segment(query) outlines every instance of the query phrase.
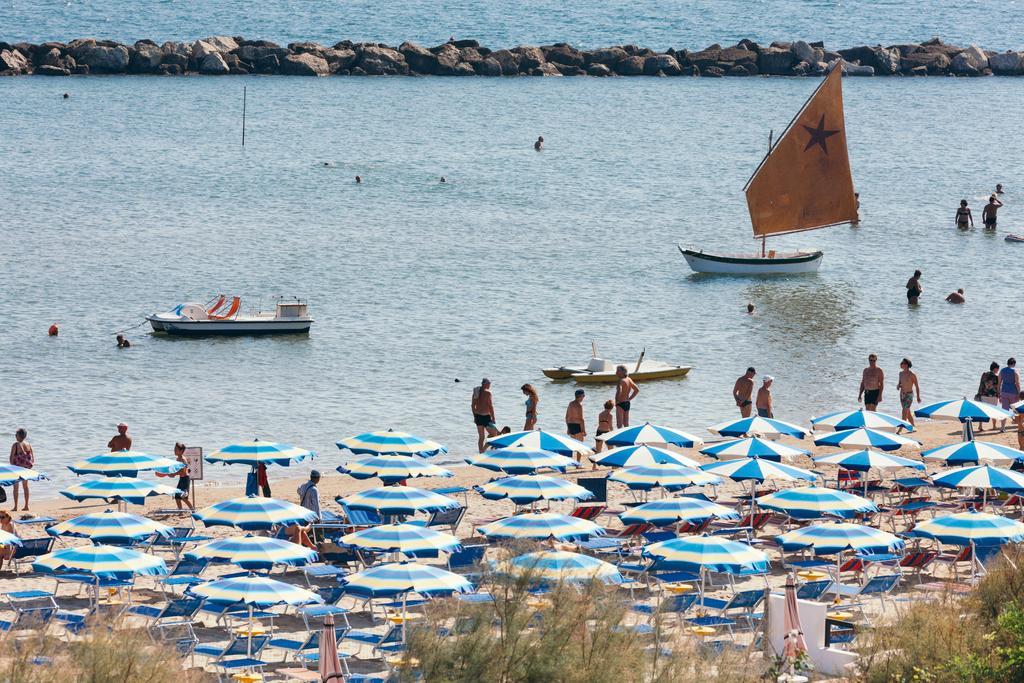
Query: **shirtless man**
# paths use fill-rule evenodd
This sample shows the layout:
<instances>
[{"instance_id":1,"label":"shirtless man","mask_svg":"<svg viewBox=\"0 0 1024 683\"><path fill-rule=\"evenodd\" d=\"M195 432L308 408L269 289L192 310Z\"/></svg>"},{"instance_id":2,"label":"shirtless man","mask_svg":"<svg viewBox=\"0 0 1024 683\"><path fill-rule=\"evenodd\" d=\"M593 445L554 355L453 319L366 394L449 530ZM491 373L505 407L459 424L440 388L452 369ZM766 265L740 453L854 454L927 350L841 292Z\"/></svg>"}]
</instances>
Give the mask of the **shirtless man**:
<instances>
[{"instance_id":1,"label":"shirtless man","mask_svg":"<svg viewBox=\"0 0 1024 683\"><path fill-rule=\"evenodd\" d=\"M111 452L115 452L125 450L130 450L132 445L132 438L127 434L128 426L121 422L117 427L118 434L111 439L108 443L108 447Z\"/></svg>"},{"instance_id":2,"label":"shirtless man","mask_svg":"<svg viewBox=\"0 0 1024 683\"><path fill-rule=\"evenodd\" d=\"M903 358L900 364L901 371L898 377L898 388L902 413L901 418L912 425L916 425L911 408L915 395L919 404L921 400L919 383L917 375L911 370L912 362L907 358Z\"/></svg>"},{"instance_id":3,"label":"shirtless man","mask_svg":"<svg viewBox=\"0 0 1024 683\"><path fill-rule=\"evenodd\" d=\"M962 304L966 302L964 290L960 288L955 292L951 293L946 297L945 301L955 304Z\"/></svg>"},{"instance_id":4,"label":"shirtless man","mask_svg":"<svg viewBox=\"0 0 1024 683\"><path fill-rule=\"evenodd\" d=\"M616 428L620 428L629 426L629 412L631 408L631 402L639 393L639 389L634 381L629 377L627 368L620 364L616 369L616 374L619 378L616 388L615 394L616 410Z\"/></svg>"},{"instance_id":5,"label":"shirtless man","mask_svg":"<svg viewBox=\"0 0 1024 683\"><path fill-rule=\"evenodd\" d=\"M732 392L736 406L740 408L741 417L745 418L751 416L752 407L752 403L751 399L754 388L753 378L757 375L754 367L748 367L745 374L737 379Z\"/></svg>"},{"instance_id":6,"label":"shirtless man","mask_svg":"<svg viewBox=\"0 0 1024 683\"><path fill-rule=\"evenodd\" d=\"M1000 195L1004 194L1003 185L1001 184L997 184L995 189L995 193L996 195Z\"/></svg>"},{"instance_id":7,"label":"shirtless man","mask_svg":"<svg viewBox=\"0 0 1024 683\"><path fill-rule=\"evenodd\" d=\"M906 283L908 305L917 305L920 295L923 291L920 281L922 274L921 270L915 270L913 275Z\"/></svg>"},{"instance_id":8,"label":"shirtless man","mask_svg":"<svg viewBox=\"0 0 1024 683\"><path fill-rule=\"evenodd\" d=\"M544 140L543 136L539 136L537 140L534 144L534 149L537 151L542 151L544 146Z\"/></svg>"},{"instance_id":9,"label":"shirtless man","mask_svg":"<svg viewBox=\"0 0 1024 683\"><path fill-rule=\"evenodd\" d=\"M771 392L771 387L775 378L767 374L763 380L763 384L758 390L755 403L759 417L769 418L773 418L773 400Z\"/></svg>"},{"instance_id":10,"label":"shirtless man","mask_svg":"<svg viewBox=\"0 0 1024 683\"><path fill-rule=\"evenodd\" d=\"M478 452L483 453L485 445L485 438L496 436L498 432L494 416L493 397L490 390L491 384L490 379L484 378L479 386L473 390L471 405L474 420L478 433Z\"/></svg>"},{"instance_id":11,"label":"shirtless man","mask_svg":"<svg viewBox=\"0 0 1024 683\"><path fill-rule=\"evenodd\" d=\"M992 194L983 210L983 223L986 229L995 230L997 225L997 213L999 208L1004 204L997 198L995 194Z\"/></svg>"},{"instance_id":12,"label":"shirtless man","mask_svg":"<svg viewBox=\"0 0 1024 683\"><path fill-rule=\"evenodd\" d=\"M574 399L569 403L565 414L565 418L567 433L570 437L581 441L585 439L587 435L583 410L583 401L585 397L585 392L582 388L575 391Z\"/></svg>"},{"instance_id":13,"label":"shirtless man","mask_svg":"<svg viewBox=\"0 0 1024 683\"><path fill-rule=\"evenodd\" d=\"M875 411L878 405L882 400L884 384L884 373L882 369L877 366L877 355L873 353L868 356L868 366L863 370L858 397L858 402L863 401L866 409L870 411Z\"/></svg>"}]
</instances>

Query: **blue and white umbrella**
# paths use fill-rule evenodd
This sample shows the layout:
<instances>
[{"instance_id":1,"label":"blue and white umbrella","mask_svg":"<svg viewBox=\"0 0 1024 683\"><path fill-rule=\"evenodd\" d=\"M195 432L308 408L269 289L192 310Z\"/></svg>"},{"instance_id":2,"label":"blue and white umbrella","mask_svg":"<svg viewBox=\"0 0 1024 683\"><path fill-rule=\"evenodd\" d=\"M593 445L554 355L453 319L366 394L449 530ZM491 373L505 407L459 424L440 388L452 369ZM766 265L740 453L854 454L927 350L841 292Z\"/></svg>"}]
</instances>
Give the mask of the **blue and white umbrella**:
<instances>
[{"instance_id":1,"label":"blue and white umbrella","mask_svg":"<svg viewBox=\"0 0 1024 683\"><path fill-rule=\"evenodd\" d=\"M901 553L906 543L897 536L869 526L844 522L825 522L805 527L798 528L775 537L778 543L786 552L808 549L812 549L815 555L832 555L850 551L875 554L894 553Z\"/></svg>"},{"instance_id":2,"label":"blue and white umbrella","mask_svg":"<svg viewBox=\"0 0 1024 683\"><path fill-rule=\"evenodd\" d=\"M641 504L626 511L619 515L621 522L626 525L637 524L653 524L657 526L666 526L682 522L701 521L711 518L734 520L740 519L740 514L730 508L707 500L682 496L662 499Z\"/></svg>"},{"instance_id":3,"label":"blue and white umbrella","mask_svg":"<svg viewBox=\"0 0 1024 683\"><path fill-rule=\"evenodd\" d=\"M5 463L0 465L0 486L7 485L20 481L32 481L47 480L46 475L33 469L21 467Z\"/></svg>"},{"instance_id":4,"label":"blue and white umbrella","mask_svg":"<svg viewBox=\"0 0 1024 683\"><path fill-rule=\"evenodd\" d=\"M77 474L97 474L109 476L136 477L139 471L158 470L174 473L186 465L172 458L144 453L139 451L122 450L90 456L69 466L70 470Z\"/></svg>"},{"instance_id":5,"label":"blue and white umbrella","mask_svg":"<svg viewBox=\"0 0 1024 683\"><path fill-rule=\"evenodd\" d=\"M501 435L489 438L486 442L488 448L523 448L531 450L545 450L568 456L579 455L589 455L593 450L584 443L562 434L540 430L530 430Z\"/></svg>"},{"instance_id":6,"label":"blue and white umbrella","mask_svg":"<svg viewBox=\"0 0 1024 683\"><path fill-rule=\"evenodd\" d=\"M335 499L350 508L360 510L372 510L384 515L411 515L417 512L431 512L456 508L461 506L456 500L434 492L407 486L389 486L369 489Z\"/></svg>"},{"instance_id":7,"label":"blue and white umbrella","mask_svg":"<svg viewBox=\"0 0 1024 683\"><path fill-rule=\"evenodd\" d=\"M950 488L975 488L983 490L983 507L987 499L987 491L991 489L1013 493L1019 493L1024 492L1024 475L1009 469L995 467L988 465L965 467L949 470L933 475L933 482L935 486Z\"/></svg>"},{"instance_id":8,"label":"blue and white umbrella","mask_svg":"<svg viewBox=\"0 0 1024 683\"><path fill-rule=\"evenodd\" d=\"M271 498L248 496L221 501L192 515L208 526L230 526L244 530L267 530L276 526L311 522L316 516L313 511L290 502Z\"/></svg>"},{"instance_id":9,"label":"blue and white umbrella","mask_svg":"<svg viewBox=\"0 0 1024 683\"><path fill-rule=\"evenodd\" d=\"M629 489L645 491L658 487L663 487L669 490L685 488L691 486L701 486L721 483L721 479L696 468L670 464L655 464L649 465L621 468L608 475L609 480L625 484Z\"/></svg>"},{"instance_id":10,"label":"blue and white umbrella","mask_svg":"<svg viewBox=\"0 0 1024 683\"><path fill-rule=\"evenodd\" d=\"M943 460L947 466L974 465L985 463L1006 463L1016 461L1024 461L1024 451L1000 444L982 441L972 441L957 443L930 449L923 452L921 457L929 459Z\"/></svg>"},{"instance_id":11,"label":"blue and white umbrella","mask_svg":"<svg viewBox=\"0 0 1024 683\"><path fill-rule=\"evenodd\" d=\"M704 572L709 571L731 574L766 573L771 565L766 553L747 544L721 537L703 535L678 537L645 546L642 552L644 557L656 560L660 566L666 569L675 569Z\"/></svg>"},{"instance_id":12,"label":"blue and white umbrella","mask_svg":"<svg viewBox=\"0 0 1024 683\"><path fill-rule=\"evenodd\" d=\"M779 420L757 416L750 417L727 421L708 427L710 432L729 437L742 437L758 435L763 436L770 436L774 435L787 436L803 439L807 433L806 429L797 425Z\"/></svg>"},{"instance_id":13,"label":"blue and white umbrella","mask_svg":"<svg viewBox=\"0 0 1024 683\"><path fill-rule=\"evenodd\" d=\"M960 399L943 401L930 404L914 411L914 416L942 420L950 420L980 422L991 420L1004 420L1013 418L1012 413L997 406L982 402L964 398Z\"/></svg>"},{"instance_id":14,"label":"blue and white umbrella","mask_svg":"<svg viewBox=\"0 0 1024 683\"><path fill-rule=\"evenodd\" d=\"M239 604L254 608L263 609L278 605L298 606L323 602L322 598L315 593L292 584L260 576L236 576L208 582L190 587L187 592L198 597L202 597L211 603L224 604Z\"/></svg>"},{"instance_id":15,"label":"blue and white umbrella","mask_svg":"<svg viewBox=\"0 0 1024 683\"><path fill-rule=\"evenodd\" d=\"M461 543L456 536L414 524L387 524L362 529L341 537L338 543L366 550L381 552L412 553L432 551L453 552L461 549Z\"/></svg>"},{"instance_id":16,"label":"blue and white umbrella","mask_svg":"<svg viewBox=\"0 0 1024 683\"><path fill-rule=\"evenodd\" d=\"M62 495L78 502L90 499L101 499L111 501L124 501L138 505L144 505L147 497L157 495L173 495L177 494L177 489L157 483L130 477L103 477L98 479L88 480L76 483L61 491Z\"/></svg>"},{"instance_id":17,"label":"blue and white umbrella","mask_svg":"<svg viewBox=\"0 0 1024 683\"><path fill-rule=\"evenodd\" d=\"M369 432L346 438L335 443L339 449L347 449L356 454L377 455L402 455L427 457L447 453L448 449L439 443L404 432L390 430Z\"/></svg>"},{"instance_id":18,"label":"blue and white umbrella","mask_svg":"<svg viewBox=\"0 0 1024 683\"><path fill-rule=\"evenodd\" d=\"M854 429L834 432L815 439L814 444L818 446L829 446L843 448L870 448L885 451L897 450L901 448L916 449L920 447L920 443L912 439L894 434L866 428Z\"/></svg>"},{"instance_id":19,"label":"blue and white umbrella","mask_svg":"<svg viewBox=\"0 0 1024 683\"><path fill-rule=\"evenodd\" d=\"M593 455L589 458L596 464L613 467L627 467L653 465L679 465L691 467L699 467L700 463L682 454L663 448L643 444L637 445L624 446Z\"/></svg>"},{"instance_id":20,"label":"blue and white umbrella","mask_svg":"<svg viewBox=\"0 0 1024 683\"><path fill-rule=\"evenodd\" d=\"M592 492L578 485L563 479L541 475L522 475L500 479L475 487L482 496L489 500L509 499L518 505L530 504L540 500L563 500L568 499L587 500L595 496Z\"/></svg>"},{"instance_id":21,"label":"blue and white umbrella","mask_svg":"<svg viewBox=\"0 0 1024 683\"><path fill-rule=\"evenodd\" d=\"M199 545L186 553L186 557L193 559L201 558L229 562L247 570L271 569L274 565L295 566L303 566L315 561L317 557L316 551L283 539L268 537L247 535L213 540Z\"/></svg>"},{"instance_id":22,"label":"blue and white umbrella","mask_svg":"<svg viewBox=\"0 0 1024 683\"><path fill-rule=\"evenodd\" d=\"M379 565L351 574L340 579L346 593L368 598L392 597L414 593L430 596L472 592L473 585L464 577L438 567L410 562L402 562Z\"/></svg>"},{"instance_id":23,"label":"blue and white umbrella","mask_svg":"<svg viewBox=\"0 0 1024 683\"><path fill-rule=\"evenodd\" d=\"M783 481L795 481L799 480L816 481L818 475L810 471L794 466L757 457L749 457L712 463L701 466L703 471L737 481L749 481L760 482L772 479Z\"/></svg>"},{"instance_id":24,"label":"blue and white umbrella","mask_svg":"<svg viewBox=\"0 0 1024 683\"><path fill-rule=\"evenodd\" d=\"M700 453L718 459L729 459L757 457L778 462L784 458L790 458L802 455L808 455L810 451L794 448L777 442L756 437L748 437L714 444L701 449Z\"/></svg>"},{"instance_id":25,"label":"blue and white umbrella","mask_svg":"<svg viewBox=\"0 0 1024 683\"><path fill-rule=\"evenodd\" d=\"M453 477L453 472L413 456L383 455L351 461L336 468L339 473L347 474L358 480L362 480L377 477L385 484L391 484L414 478L425 477Z\"/></svg>"},{"instance_id":26,"label":"blue and white umbrella","mask_svg":"<svg viewBox=\"0 0 1024 683\"><path fill-rule=\"evenodd\" d=\"M99 578L126 578L137 575L153 576L158 575L166 575L168 571L164 560L158 557L126 548L103 545L84 545L60 549L40 557L33 564L33 570L42 573L76 572L89 574Z\"/></svg>"},{"instance_id":27,"label":"blue and white umbrella","mask_svg":"<svg viewBox=\"0 0 1024 683\"><path fill-rule=\"evenodd\" d=\"M816 431L843 431L852 429L865 428L881 431L901 431L914 432L914 426L899 418L884 413L872 411L861 408L854 410L834 412L818 417L811 417L812 428Z\"/></svg>"},{"instance_id":28,"label":"blue and white umbrella","mask_svg":"<svg viewBox=\"0 0 1024 683\"><path fill-rule=\"evenodd\" d=\"M139 540L156 535L168 537L174 532L171 527L138 515L108 510L102 512L83 515L61 522L47 528L47 533L52 536L65 536L91 539L95 543L106 543Z\"/></svg>"},{"instance_id":29,"label":"blue and white umbrella","mask_svg":"<svg viewBox=\"0 0 1024 683\"><path fill-rule=\"evenodd\" d=\"M489 539L526 539L541 540L552 539L566 541L584 540L592 536L601 536L605 534L605 529L592 521L561 514L546 512L536 512L507 517L478 527L477 532Z\"/></svg>"},{"instance_id":30,"label":"blue and white umbrella","mask_svg":"<svg viewBox=\"0 0 1024 683\"><path fill-rule=\"evenodd\" d=\"M878 508L872 501L857 495L833 489L815 486L784 489L761 497L757 502L758 506L764 509L779 511L794 519L802 520L819 518L830 516L848 519L862 513L877 512Z\"/></svg>"},{"instance_id":31,"label":"blue and white umbrella","mask_svg":"<svg viewBox=\"0 0 1024 683\"><path fill-rule=\"evenodd\" d=\"M1007 542L1024 542L1024 523L1002 516L976 511L968 511L947 515L921 521L906 533L910 536L932 538L947 544L964 546L972 544L977 545L1000 545Z\"/></svg>"},{"instance_id":32,"label":"blue and white umbrella","mask_svg":"<svg viewBox=\"0 0 1024 683\"><path fill-rule=\"evenodd\" d=\"M911 468L924 471L925 466L922 462L915 460L868 449L852 451L846 451L817 457L813 459L815 463L836 465L844 469L865 472L872 469Z\"/></svg>"},{"instance_id":33,"label":"blue and white umbrella","mask_svg":"<svg viewBox=\"0 0 1024 683\"><path fill-rule=\"evenodd\" d=\"M496 571L514 576L524 576L535 579L542 583L556 584L561 583L586 583L593 581L614 584L622 583L624 580L619 571L614 565L594 557L572 552L552 550L543 550L518 556L508 561L496 564Z\"/></svg>"},{"instance_id":34,"label":"blue and white umbrella","mask_svg":"<svg viewBox=\"0 0 1024 683\"><path fill-rule=\"evenodd\" d=\"M701 438L680 430L645 422L645 424L621 428L596 437L610 447L641 445L670 445L683 448L692 448L699 447L704 443Z\"/></svg>"},{"instance_id":35,"label":"blue and white umbrella","mask_svg":"<svg viewBox=\"0 0 1024 683\"><path fill-rule=\"evenodd\" d=\"M206 456L206 460L211 463L242 464L255 467L261 464L274 464L285 466L313 458L316 453L288 444L254 440L249 442L245 442L228 445Z\"/></svg>"},{"instance_id":36,"label":"blue and white umbrella","mask_svg":"<svg viewBox=\"0 0 1024 683\"><path fill-rule=\"evenodd\" d=\"M541 469L552 469L563 472L569 468L574 468L579 466L575 460L567 456L550 451L528 449L517 445L517 447L494 449L465 459L466 463L492 471L498 471L513 475L520 474L531 474Z\"/></svg>"}]
</instances>

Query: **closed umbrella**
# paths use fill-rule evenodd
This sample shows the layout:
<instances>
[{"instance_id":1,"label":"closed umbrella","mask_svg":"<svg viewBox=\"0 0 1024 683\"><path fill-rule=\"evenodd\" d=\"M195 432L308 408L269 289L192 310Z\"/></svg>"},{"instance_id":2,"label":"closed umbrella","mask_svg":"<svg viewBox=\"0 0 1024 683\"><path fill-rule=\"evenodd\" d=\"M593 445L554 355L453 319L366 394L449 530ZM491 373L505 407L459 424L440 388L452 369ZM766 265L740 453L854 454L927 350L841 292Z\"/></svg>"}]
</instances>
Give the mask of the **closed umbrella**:
<instances>
[{"instance_id":1,"label":"closed umbrella","mask_svg":"<svg viewBox=\"0 0 1024 683\"><path fill-rule=\"evenodd\" d=\"M333 680L341 680L342 668L337 649L337 638L333 614L328 613L325 618L323 632L320 639L319 658L320 681L327 681L329 676Z\"/></svg>"},{"instance_id":2,"label":"closed umbrella","mask_svg":"<svg viewBox=\"0 0 1024 683\"><path fill-rule=\"evenodd\" d=\"M599 436L595 438L612 447L639 445L670 445L685 448L692 448L699 447L704 443L701 438L680 430L645 422L644 424L620 428Z\"/></svg>"},{"instance_id":3,"label":"closed umbrella","mask_svg":"<svg viewBox=\"0 0 1024 683\"><path fill-rule=\"evenodd\" d=\"M399 455L427 457L447 453L448 449L439 443L405 432L390 430L368 432L343 439L337 442L338 449L347 449L356 454L379 455Z\"/></svg>"},{"instance_id":4,"label":"closed umbrella","mask_svg":"<svg viewBox=\"0 0 1024 683\"><path fill-rule=\"evenodd\" d=\"M794 574L788 574L785 586L784 609L784 633L783 657L791 673L794 669L794 663L802 654L806 654L808 651L801 625L797 600L797 593Z\"/></svg>"}]
</instances>

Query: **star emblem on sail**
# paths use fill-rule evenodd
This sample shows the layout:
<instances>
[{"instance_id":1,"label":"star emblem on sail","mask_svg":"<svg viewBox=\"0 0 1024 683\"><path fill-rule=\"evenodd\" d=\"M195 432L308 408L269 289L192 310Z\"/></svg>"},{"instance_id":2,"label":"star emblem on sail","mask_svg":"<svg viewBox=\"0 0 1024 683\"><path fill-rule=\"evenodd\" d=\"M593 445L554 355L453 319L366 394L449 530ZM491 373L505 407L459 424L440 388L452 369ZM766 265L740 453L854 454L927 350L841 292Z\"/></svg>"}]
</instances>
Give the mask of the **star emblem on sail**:
<instances>
[{"instance_id":1,"label":"star emblem on sail","mask_svg":"<svg viewBox=\"0 0 1024 683\"><path fill-rule=\"evenodd\" d=\"M828 154L827 141L828 138L840 132L838 129L834 130L825 130L825 115L823 112L816 127L802 125L810 137L804 149L805 152L816 146L820 146L826 155Z\"/></svg>"}]
</instances>

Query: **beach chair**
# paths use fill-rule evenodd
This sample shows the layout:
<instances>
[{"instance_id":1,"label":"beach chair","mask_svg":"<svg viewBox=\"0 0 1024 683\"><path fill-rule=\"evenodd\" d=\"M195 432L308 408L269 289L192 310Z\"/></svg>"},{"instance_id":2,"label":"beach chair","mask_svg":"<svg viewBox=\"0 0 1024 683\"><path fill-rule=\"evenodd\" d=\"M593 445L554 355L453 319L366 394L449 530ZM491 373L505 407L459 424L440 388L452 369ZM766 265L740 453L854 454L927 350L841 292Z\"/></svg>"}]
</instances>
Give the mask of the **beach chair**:
<instances>
[{"instance_id":1,"label":"beach chair","mask_svg":"<svg viewBox=\"0 0 1024 683\"><path fill-rule=\"evenodd\" d=\"M14 572L16 575L20 574L22 565L30 565L40 556L50 553L55 541L54 537L49 536L29 539L22 539L21 546L15 546L13 554L10 561L14 568Z\"/></svg>"},{"instance_id":2,"label":"beach chair","mask_svg":"<svg viewBox=\"0 0 1024 683\"><path fill-rule=\"evenodd\" d=\"M330 564L318 564L305 565L301 568L307 585L311 589L315 589L316 585L312 582L319 579L323 579L335 581L339 580L349 573L344 569Z\"/></svg>"},{"instance_id":3,"label":"beach chair","mask_svg":"<svg viewBox=\"0 0 1024 683\"><path fill-rule=\"evenodd\" d=\"M955 581L959 581L960 568L962 564L967 563L969 572L970 566L975 560L974 555L975 555L973 546L969 545L963 547L958 551L954 553L940 553L934 558L933 562L941 565L946 565L953 573Z\"/></svg>"},{"instance_id":4,"label":"beach chair","mask_svg":"<svg viewBox=\"0 0 1024 683\"><path fill-rule=\"evenodd\" d=\"M384 518L375 511L351 509L348 505L344 503L342 497L337 497L336 501L341 506L346 522L338 525L349 532L381 525L385 523Z\"/></svg>"},{"instance_id":5,"label":"beach chair","mask_svg":"<svg viewBox=\"0 0 1024 683\"><path fill-rule=\"evenodd\" d=\"M837 583L833 586L833 590L837 595L855 601L846 606L859 610L862 618L867 618L864 608L865 602L862 598L873 598L878 600L881 608L885 608L885 598L895 589L902 577L898 572L894 574L882 575L872 578L863 584L858 586L845 585Z\"/></svg>"},{"instance_id":6,"label":"beach chair","mask_svg":"<svg viewBox=\"0 0 1024 683\"><path fill-rule=\"evenodd\" d=\"M298 612L302 619L307 631L314 630L322 626L323 620L329 615L334 616L337 623L346 629L351 628L348 617L348 610L335 604L318 604L301 608Z\"/></svg>"},{"instance_id":7,"label":"beach chair","mask_svg":"<svg viewBox=\"0 0 1024 683\"><path fill-rule=\"evenodd\" d=\"M391 625L384 633L359 630L350 630L345 633L342 640L349 640L371 647L372 651L378 655L389 654L401 651L404 645L402 625Z\"/></svg>"},{"instance_id":8,"label":"beach chair","mask_svg":"<svg viewBox=\"0 0 1024 683\"><path fill-rule=\"evenodd\" d=\"M452 535L456 535L457 529L467 511L467 507L461 506L447 510L438 510L433 512L430 516L426 524L426 528L443 527L449 528Z\"/></svg>"},{"instance_id":9,"label":"beach chair","mask_svg":"<svg viewBox=\"0 0 1024 683\"><path fill-rule=\"evenodd\" d=\"M594 521L607 510L607 506L601 503L594 504L577 504L569 515L573 517L590 521Z\"/></svg>"},{"instance_id":10,"label":"beach chair","mask_svg":"<svg viewBox=\"0 0 1024 683\"><path fill-rule=\"evenodd\" d=\"M653 605L646 603L635 603L631 606L631 610L640 614L646 615L649 624L659 614L675 614L681 622L683 616L694 604L699 597L698 590L688 593L673 595L660 600Z\"/></svg>"},{"instance_id":11,"label":"beach chair","mask_svg":"<svg viewBox=\"0 0 1024 683\"><path fill-rule=\"evenodd\" d=\"M712 516L703 520L679 522L676 526L676 535L691 534L695 535L700 534L706 531L714 520Z\"/></svg>"},{"instance_id":12,"label":"beach chair","mask_svg":"<svg viewBox=\"0 0 1024 683\"><path fill-rule=\"evenodd\" d=\"M195 527L189 527L181 526L172 528L171 536L163 537L157 534L150 546L155 550L164 549L170 550L176 558L180 556L181 552L186 545L202 543L213 539L213 536L199 535L195 535Z\"/></svg>"},{"instance_id":13,"label":"beach chair","mask_svg":"<svg viewBox=\"0 0 1024 683\"><path fill-rule=\"evenodd\" d=\"M924 570L934 562L939 554L936 550L915 550L907 553L898 561L897 566L901 572L910 571L919 579L919 583L923 583L924 574Z\"/></svg>"},{"instance_id":14,"label":"beach chair","mask_svg":"<svg viewBox=\"0 0 1024 683\"><path fill-rule=\"evenodd\" d=\"M249 616L248 607L244 605L238 604L204 602L199 610L198 615L213 617L216 624L225 624L229 618L247 619ZM254 611L252 615L253 619L263 619L268 621L272 624L273 620L278 616L275 612L261 611Z\"/></svg>"},{"instance_id":15,"label":"beach chair","mask_svg":"<svg viewBox=\"0 0 1024 683\"><path fill-rule=\"evenodd\" d=\"M734 593L729 599L725 600L705 597L701 606L705 609L712 609L718 612L718 616L707 616L688 619L689 623L697 626L726 627L732 634L733 627L736 623L736 619L741 619L746 622L750 630L754 629L755 622L760 620L763 614L755 614L754 611L766 597L766 589L750 589Z\"/></svg>"},{"instance_id":16,"label":"beach chair","mask_svg":"<svg viewBox=\"0 0 1024 683\"><path fill-rule=\"evenodd\" d=\"M448 567L449 571L469 577L479 577L479 565L484 555L487 545L471 545L463 546L460 550L450 553L448 557Z\"/></svg>"},{"instance_id":17,"label":"beach chair","mask_svg":"<svg viewBox=\"0 0 1024 683\"><path fill-rule=\"evenodd\" d=\"M655 529L654 524L644 523L630 524L621 529L610 531L608 537L626 540L633 540L638 538L644 533Z\"/></svg>"},{"instance_id":18,"label":"beach chair","mask_svg":"<svg viewBox=\"0 0 1024 683\"><path fill-rule=\"evenodd\" d=\"M132 605L127 610L128 614L141 617L146 620L148 629L151 634L158 633L161 640L168 640L164 635L168 629L183 629L188 635L197 640L194 630L194 620L203 602L203 598L185 597L169 601L162 607L147 605Z\"/></svg>"},{"instance_id":19,"label":"beach chair","mask_svg":"<svg viewBox=\"0 0 1024 683\"><path fill-rule=\"evenodd\" d=\"M834 582L830 579L823 579L825 580L811 581L800 584L797 588L797 598L806 600L815 601L820 599Z\"/></svg>"},{"instance_id":20,"label":"beach chair","mask_svg":"<svg viewBox=\"0 0 1024 683\"><path fill-rule=\"evenodd\" d=\"M243 669L249 669L262 671L267 663L257 658L270 640L270 636L265 635L260 636L233 638L224 648L216 645L199 645L194 648L194 654L204 656L211 659L210 665L226 674Z\"/></svg>"},{"instance_id":21,"label":"beach chair","mask_svg":"<svg viewBox=\"0 0 1024 683\"><path fill-rule=\"evenodd\" d=\"M166 600L169 588L172 595L177 587L181 587L183 591L189 587L203 583L205 580L199 577L209 564L209 560L204 558L192 559L186 558L178 561L166 576L157 578L157 582Z\"/></svg>"},{"instance_id":22,"label":"beach chair","mask_svg":"<svg viewBox=\"0 0 1024 683\"><path fill-rule=\"evenodd\" d=\"M284 650L284 655L281 661L286 662L289 656L298 659L300 655L306 652L319 650L320 644L320 639L321 631L318 629L312 629L303 638L293 638L283 637L271 638L267 645L268 648Z\"/></svg>"},{"instance_id":23,"label":"beach chair","mask_svg":"<svg viewBox=\"0 0 1024 683\"><path fill-rule=\"evenodd\" d=\"M52 592L40 590L11 591L4 595L10 608L15 614L13 621L8 622L8 627L4 630L12 630L23 628L41 629L58 613L58 605Z\"/></svg>"},{"instance_id":24,"label":"beach chair","mask_svg":"<svg viewBox=\"0 0 1024 683\"><path fill-rule=\"evenodd\" d=\"M649 530L641 533L645 545L665 541L676 538L676 533L671 530Z\"/></svg>"},{"instance_id":25,"label":"beach chair","mask_svg":"<svg viewBox=\"0 0 1024 683\"><path fill-rule=\"evenodd\" d=\"M773 513L769 512L758 512L752 514L748 513L740 520L734 524L719 525L713 523L709 532L712 535L723 535L730 536L740 534L744 534L748 541L753 539L756 533L765 527L772 518Z\"/></svg>"}]
</instances>

